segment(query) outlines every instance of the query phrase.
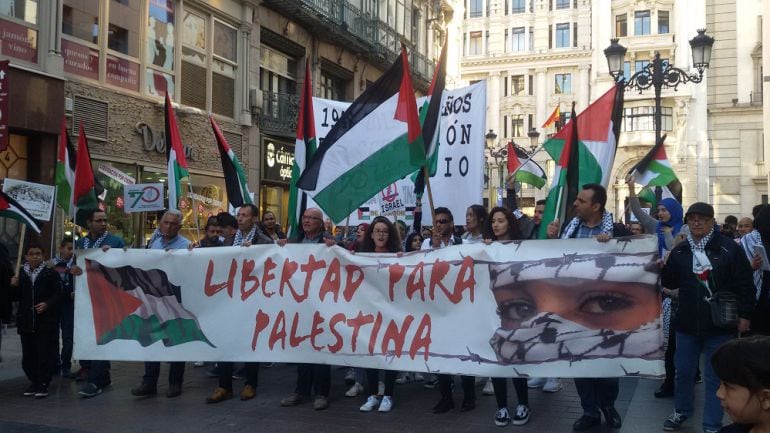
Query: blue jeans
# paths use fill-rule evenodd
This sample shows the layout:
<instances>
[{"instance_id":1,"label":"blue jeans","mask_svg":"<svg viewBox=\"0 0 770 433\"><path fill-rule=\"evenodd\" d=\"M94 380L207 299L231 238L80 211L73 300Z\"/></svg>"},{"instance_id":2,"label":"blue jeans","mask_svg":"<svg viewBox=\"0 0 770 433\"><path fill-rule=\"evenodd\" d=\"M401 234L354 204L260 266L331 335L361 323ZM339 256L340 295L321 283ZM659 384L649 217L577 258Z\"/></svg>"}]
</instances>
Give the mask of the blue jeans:
<instances>
[{"instance_id":1,"label":"blue jeans","mask_svg":"<svg viewBox=\"0 0 770 433\"><path fill-rule=\"evenodd\" d=\"M733 338L731 335L721 335L705 337L676 332L675 370L675 410L689 417L693 415L694 407L694 381L701 353L707 358L704 364L703 374L705 385L705 391L703 421L703 429L717 431L722 427L723 410L716 394L720 382L713 369L710 361L712 355L719 346Z\"/></svg>"}]
</instances>

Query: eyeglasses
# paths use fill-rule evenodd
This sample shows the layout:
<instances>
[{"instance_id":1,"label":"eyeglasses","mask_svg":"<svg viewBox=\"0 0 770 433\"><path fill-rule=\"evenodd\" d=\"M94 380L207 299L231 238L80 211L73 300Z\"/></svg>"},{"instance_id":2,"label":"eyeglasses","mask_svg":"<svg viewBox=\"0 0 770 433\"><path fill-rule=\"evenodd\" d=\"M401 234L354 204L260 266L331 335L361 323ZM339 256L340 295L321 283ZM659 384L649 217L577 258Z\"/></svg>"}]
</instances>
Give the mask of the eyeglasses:
<instances>
[{"instance_id":1,"label":"eyeglasses","mask_svg":"<svg viewBox=\"0 0 770 433\"><path fill-rule=\"evenodd\" d=\"M447 224L451 222L451 220L447 219L436 219L435 222L435 224Z\"/></svg>"},{"instance_id":2,"label":"eyeglasses","mask_svg":"<svg viewBox=\"0 0 770 433\"><path fill-rule=\"evenodd\" d=\"M389 235L389 232L386 230L375 230L374 229L373 234L378 235Z\"/></svg>"}]
</instances>

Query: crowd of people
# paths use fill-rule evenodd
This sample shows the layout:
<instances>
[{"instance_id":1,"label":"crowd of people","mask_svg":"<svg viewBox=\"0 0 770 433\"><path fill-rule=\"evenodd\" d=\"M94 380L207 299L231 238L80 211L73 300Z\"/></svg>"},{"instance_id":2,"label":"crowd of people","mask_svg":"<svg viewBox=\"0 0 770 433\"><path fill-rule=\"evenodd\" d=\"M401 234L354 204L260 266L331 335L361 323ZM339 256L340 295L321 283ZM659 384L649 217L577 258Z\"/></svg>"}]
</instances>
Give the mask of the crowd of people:
<instances>
[{"instance_id":1,"label":"crowd of people","mask_svg":"<svg viewBox=\"0 0 770 433\"><path fill-rule=\"evenodd\" d=\"M431 228L421 226L419 206L412 226L380 216L360 226L336 231L318 208L305 210L298 235L288 239L271 211L260 214L256 205L243 205L234 216L224 212L208 220L203 238L191 241L180 235L182 216L178 211L165 211L145 248L162 250L297 243L337 245L357 253L401 253L471 243L484 244L538 238L542 231L548 239L593 238L602 243L613 238L647 233L657 235L661 269L660 292L664 310L666 375L655 397L674 397L674 413L662 424L665 431L679 431L693 414L694 387L702 373L706 389L702 427L705 433L720 432L724 408L738 424L723 428L723 432L766 431L770 424L770 344L765 337L735 339L741 335L770 333L770 273L764 252L770 245L770 205L757 206L752 218L733 219L721 226L715 221L713 206L698 202L685 209L674 199L662 199L651 215L642 210L630 177L631 194L630 207L638 222L627 226L616 222L606 209L607 191L597 183L583 186L573 204L575 217L568 221L554 221L541 228L545 201L537 201L533 217L511 207L494 207L489 213L483 205L469 206L464 225L457 223L447 207L435 207ZM21 337L23 370L30 382L22 394L45 399L53 375L82 380L81 398L96 397L111 383L109 360L80 360L80 369L73 373L72 360L74 296L73 279L84 272L74 262L75 251L92 248L124 248L124 241L109 232L106 213L97 209L86 214L87 234L76 240L63 238L53 259L45 261L46 248L32 241L23 246L25 266L14 276L6 248L0 248L1 289L0 319L10 321L10 301L17 301L16 328ZM395 384L423 378L426 387L438 387L440 396L432 411L438 414L455 409L454 376L443 374L398 373L390 370L353 369L346 375L347 397L364 396L361 412L394 410L396 400ZM615 406L620 386L618 378L575 378L575 384L584 414L572 424L575 431L586 431L603 423L612 428L620 428L623 422ZM528 390L541 387L546 393L562 390L561 379L513 377L516 405L509 407L507 378L489 378L483 392L494 395L498 406L493 418L496 426L527 424L531 415ZM311 400L315 410L328 409L331 385L331 365L298 364L296 387L280 404L289 407ZM234 363L218 362L211 372L218 377L218 385L205 402L213 404L233 398ZM141 398L158 393L160 363L147 362L140 383L129 392ZM244 401L255 398L261 364L248 362L236 373L246 379L238 397ZM166 397L180 396L186 363L173 362L170 367ZM462 399L459 411L470 411L476 407L475 377L461 375ZM511 320L507 311L499 311L501 321ZM700 365L701 354L708 360Z\"/></svg>"}]
</instances>

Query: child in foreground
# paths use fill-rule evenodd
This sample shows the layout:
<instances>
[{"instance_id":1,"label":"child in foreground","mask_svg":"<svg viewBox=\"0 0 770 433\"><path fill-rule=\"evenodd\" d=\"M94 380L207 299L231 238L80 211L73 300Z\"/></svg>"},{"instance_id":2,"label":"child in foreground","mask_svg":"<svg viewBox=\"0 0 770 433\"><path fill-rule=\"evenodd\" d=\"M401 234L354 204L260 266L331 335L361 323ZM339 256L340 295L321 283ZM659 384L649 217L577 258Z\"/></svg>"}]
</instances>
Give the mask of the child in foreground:
<instances>
[{"instance_id":1,"label":"child in foreground","mask_svg":"<svg viewBox=\"0 0 770 433\"><path fill-rule=\"evenodd\" d=\"M719 347L712 357L713 368L721 383L716 395L725 411L729 414L734 423L721 429L719 433L770 433L770 337L762 336L732 340Z\"/></svg>"}]
</instances>

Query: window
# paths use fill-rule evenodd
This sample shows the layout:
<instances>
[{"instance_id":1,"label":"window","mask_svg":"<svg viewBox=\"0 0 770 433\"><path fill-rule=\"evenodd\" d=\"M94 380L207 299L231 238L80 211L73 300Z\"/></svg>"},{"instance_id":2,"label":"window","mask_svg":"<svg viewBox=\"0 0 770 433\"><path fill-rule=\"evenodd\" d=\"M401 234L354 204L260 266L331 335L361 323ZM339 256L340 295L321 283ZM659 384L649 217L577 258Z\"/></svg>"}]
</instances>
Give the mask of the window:
<instances>
[{"instance_id":1,"label":"window","mask_svg":"<svg viewBox=\"0 0 770 433\"><path fill-rule=\"evenodd\" d=\"M507 76L505 77L503 77L503 96L508 96L508 85L509 81Z\"/></svg>"},{"instance_id":2,"label":"window","mask_svg":"<svg viewBox=\"0 0 770 433\"><path fill-rule=\"evenodd\" d=\"M524 75L516 75L511 77L511 95L513 96L524 95Z\"/></svg>"},{"instance_id":3,"label":"window","mask_svg":"<svg viewBox=\"0 0 770 433\"><path fill-rule=\"evenodd\" d=\"M142 4L141 0L123 0L109 2L109 18L107 34L108 42L108 52L106 58L106 82L111 85L136 92L139 92L139 77L141 68L139 63L140 49L140 14Z\"/></svg>"},{"instance_id":4,"label":"window","mask_svg":"<svg viewBox=\"0 0 770 433\"><path fill-rule=\"evenodd\" d=\"M236 87L235 89L237 62L237 30L218 20L214 20L213 56L211 65L212 73L212 93L211 112L231 118L235 117L234 106Z\"/></svg>"},{"instance_id":5,"label":"window","mask_svg":"<svg viewBox=\"0 0 770 433\"><path fill-rule=\"evenodd\" d=\"M480 55L483 53L482 48L482 32L470 32L468 55Z\"/></svg>"},{"instance_id":6,"label":"window","mask_svg":"<svg viewBox=\"0 0 770 433\"><path fill-rule=\"evenodd\" d=\"M533 94L534 96L534 76L532 75L528 75L528 95L532 96Z\"/></svg>"},{"instance_id":7,"label":"window","mask_svg":"<svg viewBox=\"0 0 770 433\"><path fill-rule=\"evenodd\" d=\"M658 34L669 34L669 11L658 11Z\"/></svg>"},{"instance_id":8,"label":"window","mask_svg":"<svg viewBox=\"0 0 770 433\"><path fill-rule=\"evenodd\" d=\"M577 48L578 44L578 36L577 38L578 32L578 27L577 23L573 23L573 28L572 26L573 32L573 47L576 48Z\"/></svg>"},{"instance_id":9,"label":"window","mask_svg":"<svg viewBox=\"0 0 770 433\"><path fill-rule=\"evenodd\" d=\"M0 43L0 50L3 55L33 63L37 63L38 9L38 0L0 0L0 35L2 35L2 43Z\"/></svg>"},{"instance_id":10,"label":"window","mask_svg":"<svg viewBox=\"0 0 770 433\"><path fill-rule=\"evenodd\" d=\"M554 93L559 94L572 94L571 87L571 74L567 73L568 74L555 74L555 89Z\"/></svg>"},{"instance_id":11,"label":"window","mask_svg":"<svg viewBox=\"0 0 770 433\"><path fill-rule=\"evenodd\" d=\"M631 70L630 61L624 61L623 66L623 76L627 79L631 77Z\"/></svg>"},{"instance_id":12,"label":"window","mask_svg":"<svg viewBox=\"0 0 770 433\"><path fill-rule=\"evenodd\" d=\"M61 42L64 61L64 71L69 73L95 80L99 80L99 54L100 18L99 0L87 0L83 1L71 0L65 0L63 5L62 26L62 33L68 37L63 37Z\"/></svg>"},{"instance_id":13,"label":"window","mask_svg":"<svg viewBox=\"0 0 770 433\"><path fill-rule=\"evenodd\" d=\"M146 66L146 90L149 95L162 98L167 93L174 95L175 88L174 74L174 51L175 47L174 28L176 9L176 3L171 0L154 0L149 2L148 15L148 26L145 40L147 44L145 56Z\"/></svg>"},{"instance_id":14,"label":"window","mask_svg":"<svg viewBox=\"0 0 770 433\"><path fill-rule=\"evenodd\" d=\"M560 23L556 25L556 48L566 48L570 46L569 23Z\"/></svg>"},{"instance_id":15,"label":"window","mask_svg":"<svg viewBox=\"0 0 770 433\"><path fill-rule=\"evenodd\" d=\"M524 120L523 115L511 115L511 137L523 137L524 125Z\"/></svg>"},{"instance_id":16,"label":"window","mask_svg":"<svg viewBox=\"0 0 770 433\"><path fill-rule=\"evenodd\" d=\"M525 0L511 0L511 13L515 14L520 13L524 13L525 11L526 6L525 4Z\"/></svg>"},{"instance_id":17,"label":"window","mask_svg":"<svg viewBox=\"0 0 770 433\"><path fill-rule=\"evenodd\" d=\"M534 29L535 28L531 27L529 29L529 34L528 47L529 51L534 51Z\"/></svg>"},{"instance_id":18,"label":"window","mask_svg":"<svg viewBox=\"0 0 770 433\"><path fill-rule=\"evenodd\" d=\"M504 52L508 53L509 41L509 32L507 28L504 31Z\"/></svg>"},{"instance_id":19,"label":"window","mask_svg":"<svg viewBox=\"0 0 770 433\"><path fill-rule=\"evenodd\" d=\"M339 101L347 100L346 93L346 81L325 71L321 70L321 82L320 84L321 92L320 96L324 98Z\"/></svg>"},{"instance_id":20,"label":"window","mask_svg":"<svg viewBox=\"0 0 770 433\"><path fill-rule=\"evenodd\" d=\"M508 134L508 117L509 116L505 115L503 117L503 137L509 137Z\"/></svg>"},{"instance_id":21,"label":"window","mask_svg":"<svg viewBox=\"0 0 770 433\"><path fill-rule=\"evenodd\" d=\"M623 130L628 132L637 131L654 131L654 106L643 106L641 107L624 108ZM673 127L673 109L670 107L661 107L661 131L671 131Z\"/></svg>"},{"instance_id":22,"label":"window","mask_svg":"<svg viewBox=\"0 0 770 433\"><path fill-rule=\"evenodd\" d=\"M570 0L556 0L556 9L566 9L570 7Z\"/></svg>"},{"instance_id":23,"label":"window","mask_svg":"<svg viewBox=\"0 0 770 433\"><path fill-rule=\"evenodd\" d=\"M644 11L635 11L634 18L634 35L638 36L643 35L650 35L650 13L649 9Z\"/></svg>"},{"instance_id":24,"label":"window","mask_svg":"<svg viewBox=\"0 0 770 433\"><path fill-rule=\"evenodd\" d=\"M635 72L643 71L650 62L647 60L639 60L635 61Z\"/></svg>"},{"instance_id":25,"label":"window","mask_svg":"<svg viewBox=\"0 0 770 433\"><path fill-rule=\"evenodd\" d=\"M623 37L627 36L627 14L623 14L615 16L615 37Z\"/></svg>"},{"instance_id":26,"label":"window","mask_svg":"<svg viewBox=\"0 0 770 433\"><path fill-rule=\"evenodd\" d=\"M470 9L469 17L472 18L479 17L483 16L483 0L469 0L469 11Z\"/></svg>"},{"instance_id":27,"label":"window","mask_svg":"<svg viewBox=\"0 0 770 433\"><path fill-rule=\"evenodd\" d=\"M523 27L512 28L512 44L511 46L512 52L518 52L525 51L525 28Z\"/></svg>"},{"instance_id":28,"label":"window","mask_svg":"<svg viewBox=\"0 0 770 433\"><path fill-rule=\"evenodd\" d=\"M527 115L528 125L530 130L534 128L536 128L536 126L534 123L534 116L533 114L529 114Z\"/></svg>"},{"instance_id":29,"label":"window","mask_svg":"<svg viewBox=\"0 0 770 433\"><path fill-rule=\"evenodd\" d=\"M297 60L264 45L260 49L260 89L263 95L263 114L272 120L279 121L290 115L292 105L288 95L295 95L296 83Z\"/></svg>"}]
</instances>

